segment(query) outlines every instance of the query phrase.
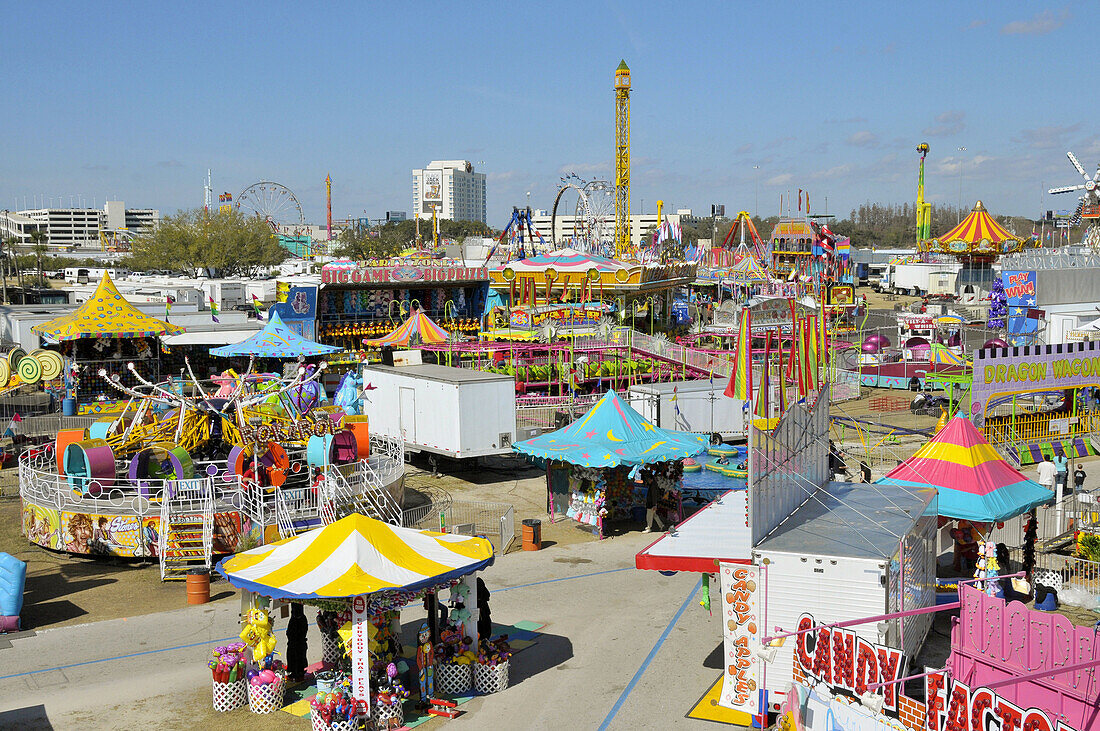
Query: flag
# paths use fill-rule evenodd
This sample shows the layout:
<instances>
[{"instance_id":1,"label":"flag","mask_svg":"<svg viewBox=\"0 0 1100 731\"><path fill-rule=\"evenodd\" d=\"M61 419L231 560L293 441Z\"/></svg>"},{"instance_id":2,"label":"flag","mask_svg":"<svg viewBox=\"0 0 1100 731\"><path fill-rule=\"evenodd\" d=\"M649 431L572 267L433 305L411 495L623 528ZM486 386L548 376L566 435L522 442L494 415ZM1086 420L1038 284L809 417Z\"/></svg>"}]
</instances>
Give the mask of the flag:
<instances>
[{"instance_id":1,"label":"flag","mask_svg":"<svg viewBox=\"0 0 1100 731\"><path fill-rule=\"evenodd\" d=\"M802 209L802 198L803 190L799 188L798 195L798 209L800 213Z\"/></svg>"},{"instance_id":2,"label":"flag","mask_svg":"<svg viewBox=\"0 0 1100 731\"><path fill-rule=\"evenodd\" d=\"M769 389L770 385L769 370L770 347L771 341L771 332L769 331L766 338L764 362L761 382L755 409L755 416L762 419L767 419L770 417L769 410Z\"/></svg>"},{"instance_id":3,"label":"flag","mask_svg":"<svg viewBox=\"0 0 1100 731\"><path fill-rule=\"evenodd\" d=\"M256 312L257 316L261 321L265 319L263 313L262 304L256 295L252 293L251 297L253 306Z\"/></svg>"},{"instance_id":4,"label":"flag","mask_svg":"<svg viewBox=\"0 0 1100 731\"><path fill-rule=\"evenodd\" d=\"M752 382L751 327L751 317L749 309L743 307L737 342L737 349L729 382L724 392L724 396L751 402Z\"/></svg>"},{"instance_id":5,"label":"flag","mask_svg":"<svg viewBox=\"0 0 1100 731\"><path fill-rule=\"evenodd\" d=\"M19 423L23 421L23 419L17 411L10 420L14 423Z\"/></svg>"},{"instance_id":6,"label":"flag","mask_svg":"<svg viewBox=\"0 0 1100 731\"><path fill-rule=\"evenodd\" d=\"M783 346L781 337L782 331L780 330L777 337L778 365L779 392L778 397L779 416L782 417L787 408L786 391L786 378L784 370L783 353Z\"/></svg>"},{"instance_id":7,"label":"flag","mask_svg":"<svg viewBox=\"0 0 1100 731\"><path fill-rule=\"evenodd\" d=\"M797 378L799 395L803 397L807 395L809 389L807 376L808 368L808 359L806 335L805 318L801 318L797 320L794 333L798 350L797 354L798 358Z\"/></svg>"},{"instance_id":8,"label":"flag","mask_svg":"<svg viewBox=\"0 0 1100 731\"><path fill-rule=\"evenodd\" d=\"M216 302L212 297L208 297L210 310L211 314L211 318L214 323L220 323L218 317L220 310Z\"/></svg>"},{"instance_id":9,"label":"flag","mask_svg":"<svg viewBox=\"0 0 1100 731\"><path fill-rule=\"evenodd\" d=\"M166 305L165 320L167 321L171 311L171 309L175 301L174 297L171 295L166 295Z\"/></svg>"}]
</instances>

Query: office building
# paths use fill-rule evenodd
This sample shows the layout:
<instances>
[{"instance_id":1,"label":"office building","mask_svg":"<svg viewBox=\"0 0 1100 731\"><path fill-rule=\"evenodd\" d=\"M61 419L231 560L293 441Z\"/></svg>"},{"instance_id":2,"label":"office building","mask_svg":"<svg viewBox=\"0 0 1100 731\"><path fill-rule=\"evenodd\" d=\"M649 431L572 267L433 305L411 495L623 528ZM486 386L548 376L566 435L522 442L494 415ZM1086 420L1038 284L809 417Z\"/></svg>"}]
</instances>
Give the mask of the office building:
<instances>
[{"instance_id":1,"label":"office building","mask_svg":"<svg viewBox=\"0 0 1100 731\"><path fill-rule=\"evenodd\" d=\"M431 219L434 211L443 219L487 222L486 209L486 175L475 171L471 162L463 160L431 161L427 167L413 170L413 215L423 219Z\"/></svg>"}]
</instances>

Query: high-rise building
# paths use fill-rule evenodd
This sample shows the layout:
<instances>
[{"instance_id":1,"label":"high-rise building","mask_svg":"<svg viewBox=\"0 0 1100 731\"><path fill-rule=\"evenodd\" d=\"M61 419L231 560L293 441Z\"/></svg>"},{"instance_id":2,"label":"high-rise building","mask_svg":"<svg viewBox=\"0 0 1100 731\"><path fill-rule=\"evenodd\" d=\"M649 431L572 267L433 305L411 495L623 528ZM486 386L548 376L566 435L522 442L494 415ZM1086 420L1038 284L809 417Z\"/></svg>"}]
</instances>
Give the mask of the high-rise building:
<instances>
[{"instance_id":1,"label":"high-rise building","mask_svg":"<svg viewBox=\"0 0 1100 731\"><path fill-rule=\"evenodd\" d=\"M486 207L486 174L475 172L472 162L461 160L431 161L426 168L413 170L413 215L422 219L430 219L435 211L443 219L487 222Z\"/></svg>"}]
</instances>

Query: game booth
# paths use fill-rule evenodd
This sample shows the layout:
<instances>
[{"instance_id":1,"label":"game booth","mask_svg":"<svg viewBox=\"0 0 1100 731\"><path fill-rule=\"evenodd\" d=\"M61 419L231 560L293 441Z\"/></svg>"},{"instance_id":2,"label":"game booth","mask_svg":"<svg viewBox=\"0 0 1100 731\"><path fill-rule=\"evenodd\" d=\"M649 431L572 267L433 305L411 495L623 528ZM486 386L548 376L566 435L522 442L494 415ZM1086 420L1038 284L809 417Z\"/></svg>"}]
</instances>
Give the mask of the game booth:
<instances>
[{"instance_id":1,"label":"game booth","mask_svg":"<svg viewBox=\"0 0 1100 731\"><path fill-rule=\"evenodd\" d=\"M64 405L67 413L78 414L106 413L119 408L118 393L107 380L94 377L98 372L105 371L112 380L131 388L143 381L159 381L161 376L161 348L159 340L162 336L181 334L184 328L144 314L124 299L106 272L94 294L74 311L33 327L32 331L41 336L51 349L57 349L68 363L64 373L67 397ZM32 377L30 361L23 379Z\"/></svg>"},{"instance_id":2,"label":"game booth","mask_svg":"<svg viewBox=\"0 0 1100 731\"><path fill-rule=\"evenodd\" d=\"M663 525L673 525L683 519L682 490L683 461L701 454L707 447L708 436L658 428L642 417L613 391L609 391L584 415L568 426L513 445L514 451L547 462L548 511L552 522L569 519L594 528L596 534L602 538L612 522L645 520L647 493L651 487L656 488L658 517Z\"/></svg>"},{"instance_id":3,"label":"game booth","mask_svg":"<svg viewBox=\"0 0 1100 731\"><path fill-rule=\"evenodd\" d=\"M494 550L488 539L404 528L354 513L335 522L300 535L222 559L216 568L232 585L242 590L245 622L240 643L215 649L212 663L214 709L225 713L247 705L254 714L286 710L294 715L309 716L314 729L341 731L366 725L370 729L396 728L432 716L454 717L458 701L476 691L494 693L508 687L510 648L507 637L494 637L490 622L481 620L480 611L488 612L487 596L480 596L477 574L494 564ZM317 621L322 637L320 662L309 663L303 642L308 626L304 607L318 608ZM428 611L427 619L412 636L413 641L403 643L401 611L422 604ZM286 630L285 661L276 659L272 620L276 609L290 615Z\"/></svg>"}]
</instances>

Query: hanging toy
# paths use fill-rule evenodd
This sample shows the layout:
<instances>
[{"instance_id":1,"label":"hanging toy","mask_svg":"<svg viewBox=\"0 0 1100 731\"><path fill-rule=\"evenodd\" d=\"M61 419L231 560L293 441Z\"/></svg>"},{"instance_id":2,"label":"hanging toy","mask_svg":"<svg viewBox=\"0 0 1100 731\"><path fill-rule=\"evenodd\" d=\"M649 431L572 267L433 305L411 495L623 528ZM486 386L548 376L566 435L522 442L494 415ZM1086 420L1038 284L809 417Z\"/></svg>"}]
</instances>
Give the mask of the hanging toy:
<instances>
[{"instance_id":1,"label":"hanging toy","mask_svg":"<svg viewBox=\"0 0 1100 731\"><path fill-rule=\"evenodd\" d=\"M240 634L240 639L246 644L253 648L253 659L255 663L262 666L265 658L275 652L276 640L271 631L271 623L266 610L255 608L249 611L245 628Z\"/></svg>"},{"instance_id":2,"label":"hanging toy","mask_svg":"<svg viewBox=\"0 0 1100 731\"><path fill-rule=\"evenodd\" d=\"M710 589L710 574L703 574L701 580L701 590L702 598L700 602L700 605L709 612L711 612Z\"/></svg>"}]
</instances>

